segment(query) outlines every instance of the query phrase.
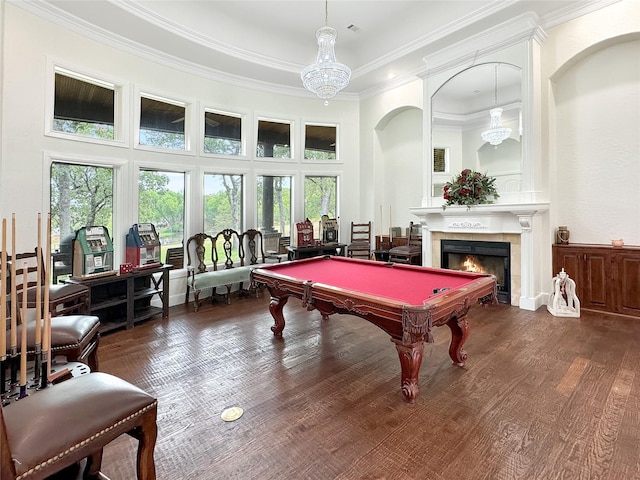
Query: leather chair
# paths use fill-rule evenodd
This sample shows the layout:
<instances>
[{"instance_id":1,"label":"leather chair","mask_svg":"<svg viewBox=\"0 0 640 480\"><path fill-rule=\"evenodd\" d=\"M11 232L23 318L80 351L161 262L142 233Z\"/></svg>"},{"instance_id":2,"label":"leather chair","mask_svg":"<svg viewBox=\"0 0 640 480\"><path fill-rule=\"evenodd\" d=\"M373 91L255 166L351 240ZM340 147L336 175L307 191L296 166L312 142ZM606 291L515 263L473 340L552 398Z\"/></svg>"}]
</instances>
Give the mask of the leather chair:
<instances>
[{"instance_id":1,"label":"leather chair","mask_svg":"<svg viewBox=\"0 0 640 480\"><path fill-rule=\"evenodd\" d=\"M402 246L394 247L389 250L389 262L412 264L422 265L422 239L420 233L420 225L415 225L411 221L407 238L407 244Z\"/></svg>"},{"instance_id":2,"label":"leather chair","mask_svg":"<svg viewBox=\"0 0 640 480\"><path fill-rule=\"evenodd\" d=\"M155 398L133 385L117 377L104 373L98 372L79 376L31 394L27 397L0 409L0 477L4 480L39 480L44 479L86 459L84 479L95 479L106 478L100 474L103 447L121 435L126 433L138 440L137 461L137 480L156 480L153 454L157 435L157 402Z\"/></svg>"},{"instance_id":3,"label":"leather chair","mask_svg":"<svg viewBox=\"0 0 640 480\"><path fill-rule=\"evenodd\" d=\"M96 316L87 314L89 310L89 289L83 285L49 285L49 310L51 314L51 359L58 355L64 355L68 361L77 361L87 364L93 372L99 370L98 354L100 319ZM37 253L35 252L16 253L16 292L18 319L17 335L19 339L21 332L21 321L20 317L23 291L25 277L27 282L27 308L36 309L37 289ZM27 323L28 355L35 353L35 321ZM6 275L8 288L7 293L11 292L10 271ZM43 268L41 286L46 281ZM10 334L9 325L6 326L8 339ZM44 294L41 294L41 302L44 302ZM26 269L23 262L27 262ZM9 301L7 306L9 311Z\"/></svg>"}]
</instances>

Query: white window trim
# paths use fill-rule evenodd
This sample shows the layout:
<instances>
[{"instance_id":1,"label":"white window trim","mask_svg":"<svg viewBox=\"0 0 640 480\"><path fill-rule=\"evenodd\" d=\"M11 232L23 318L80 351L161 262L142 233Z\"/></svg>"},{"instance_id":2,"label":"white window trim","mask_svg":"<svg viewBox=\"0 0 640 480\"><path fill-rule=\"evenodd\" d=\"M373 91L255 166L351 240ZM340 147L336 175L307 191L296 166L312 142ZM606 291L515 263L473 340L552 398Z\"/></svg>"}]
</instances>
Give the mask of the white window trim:
<instances>
[{"instance_id":1,"label":"white window trim","mask_svg":"<svg viewBox=\"0 0 640 480\"><path fill-rule=\"evenodd\" d=\"M291 163L297 162L296 156L297 152L296 148L298 135L295 130L299 124L297 117L274 116L255 113L254 126L254 136L252 140L252 145L253 151L251 156L257 161L261 161ZM290 158L270 157L257 157L258 131L260 121L288 124L290 125Z\"/></svg>"},{"instance_id":2,"label":"white window trim","mask_svg":"<svg viewBox=\"0 0 640 480\"><path fill-rule=\"evenodd\" d=\"M335 123L325 122L319 122L303 121L301 129L301 143L302 147L301 152L301 162L308 164L330 164L332 165L344 163L340 156L340 125ZM336 159L332 160L328 160L306 159L304 153L306 149L306 125L315 126L336 127L336 151L335 149Z\"/></svg>"},{"instance_id":3,"label":"white window trim","mask_svg":"<svg viewBox=\"0 0 640 480\"><path fill-rule=\"evenodd\" d=\"M200 136L198 140L200 156L204 158L216 158L248 161L249 157L247 153L248 144L247 139L249 135L250 115L248 111L238 111L232 112L219 108L207 106L202 106L200 109L199 120L202 122L199 130ZM208 112L240 118L241 122L241 155L229 155L204 152L205 128L204 115Z\"/></svg>"},{"instance_id":4,"label":"white window trim","mask_svg":"<svg viewBox=\"0 0 640 480\"><path fill-rule=\"evenodd\" d=\"M122 147L128 147L130 129L128 112L130 103L130 93L129 83L122 80L118 80L98 72L92 72L83 67L78 67L66 64L54 58L47 58L44 127L44 135L73 141ZM89 83L114 90L114 139L112 140L85 136L62 132L53 129L55 102L55 74L58 73Z\"/></svg>"},{"instance_id":5,"label":"white window trim","mask_svg":"<svg viewBox=\"0 0 640 480\"><path fill-rule=\"evenodd\" d=\"M198 136L194 127L198 123L195 117L198 109L193 106L197 103L193 100L180 100L167 94L155 93L152 90L135 87L135 101L133 106L134 124L134 138L133 145L135 149L159 153L165 153L179 155L196 156L193 148L194 142L193 138ZM142 97L153 100L185 108L185 127L184 131L185 139L185 149L181 150L155 147L147 145L141 145L139 141L140 135L140 127L141 101Z\"/></svg>"}]
</instances>

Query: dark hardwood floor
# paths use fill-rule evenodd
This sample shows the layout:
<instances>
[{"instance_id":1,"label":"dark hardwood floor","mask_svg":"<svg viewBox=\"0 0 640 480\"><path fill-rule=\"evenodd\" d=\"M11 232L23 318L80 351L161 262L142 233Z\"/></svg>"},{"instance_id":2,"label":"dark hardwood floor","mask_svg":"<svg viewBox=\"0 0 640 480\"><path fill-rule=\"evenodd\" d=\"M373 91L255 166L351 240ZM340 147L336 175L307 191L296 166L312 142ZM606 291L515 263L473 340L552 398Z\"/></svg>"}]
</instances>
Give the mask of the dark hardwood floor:
<instances>
[{"instance_id":1,"label":"dark hardwood floor","mask_svg":"<svg viewBox=\"0 0 640 480\"><path fill-rule=\"evenodd\" d=\"M185 306L171 307L170 320L155 319L129 330L104 335L99 351L101 370L117 375L154 394L159 399L157 444L155 452L157 479L429 479L438 480L585 479L640 480L640 322L627 318L583 312L580 319L552 317L544 308L532 313L507 306L473 307L470 313L471 333L465 346L470 358L463 369L452 364L447 352L451 332L446 327L435 329L435 343L426 347L420 378L421 393L415 405L404 403L400 390L400 365L395 347L383 331L356 316L334 316L324 323L317 312L306 312L294 298L285 308L286 326L282 340L272 337L267 293L261 299L234 298L231 305L205 303L197 314ZM134 478L136 441L122 436L105 449L102 471L113 480ZM233 405L244 409L244 415L235 422L222 422L220 412Z\"/></svg>"}]
</instances>

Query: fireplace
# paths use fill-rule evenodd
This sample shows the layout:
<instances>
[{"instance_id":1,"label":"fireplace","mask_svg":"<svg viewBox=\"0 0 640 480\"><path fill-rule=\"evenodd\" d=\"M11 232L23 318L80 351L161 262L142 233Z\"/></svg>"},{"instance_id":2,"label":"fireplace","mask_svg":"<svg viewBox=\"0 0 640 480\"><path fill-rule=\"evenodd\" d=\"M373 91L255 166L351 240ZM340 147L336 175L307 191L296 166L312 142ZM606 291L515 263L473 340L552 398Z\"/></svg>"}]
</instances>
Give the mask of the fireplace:
<instances>
[{"instance_id":1,"label":"fireplace","mask_svg":"<svg viewBox=\"0 0 640 480\"><path fill-rule=\"evenodd\" d=\"M497 281L498 299L500 303L511 303L511 250L509 242L478 241L472 240L458 240L442 239L441 244L441 267L449 269L491 274L495 276Z\"/></svg>"}]
</instances>

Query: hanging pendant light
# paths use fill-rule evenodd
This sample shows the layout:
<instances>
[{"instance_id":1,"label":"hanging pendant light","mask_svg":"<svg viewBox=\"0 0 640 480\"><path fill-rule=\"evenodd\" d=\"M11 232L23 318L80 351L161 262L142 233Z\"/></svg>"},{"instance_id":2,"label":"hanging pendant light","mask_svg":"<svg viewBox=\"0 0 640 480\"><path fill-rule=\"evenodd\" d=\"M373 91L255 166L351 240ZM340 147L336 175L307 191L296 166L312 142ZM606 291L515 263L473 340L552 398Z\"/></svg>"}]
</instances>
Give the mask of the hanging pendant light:
<instances>
[{"instance_id":1,"label":"hanging pendant light","mask_svg":"<svg viewBox=\"0 0 640 480\"><path fill-rule=\"evenodd\" d=\"M495 107L490 110L490 123L489 130L482 132L481 136L484 141L496 146L502 143L503 140L508 139L511 133L511 128L503 127L501 122L502 108L497 107L497 92L498 64L495 65L495 84L494 97Z\"/></svg>"},{"instance_id":2,"label":"hanging pendant light","mask_svg":"<svg viewBox=\"0 0 640 480\"><path fill-rule=\"evenodd\" d=\"M320 98L325 100L325 105L328 105L328 99L333 98L338 92L346 87L349 83L351 75L351 70L345 65L337 62L334 49L337 33L335 29L328 26L328 0L325 0L325 26L318 29L316 35L319 47L316 62L304 68L301 73L301 77L304 87L311 92L315 94Z\"/></svg>"}]
</instances>

